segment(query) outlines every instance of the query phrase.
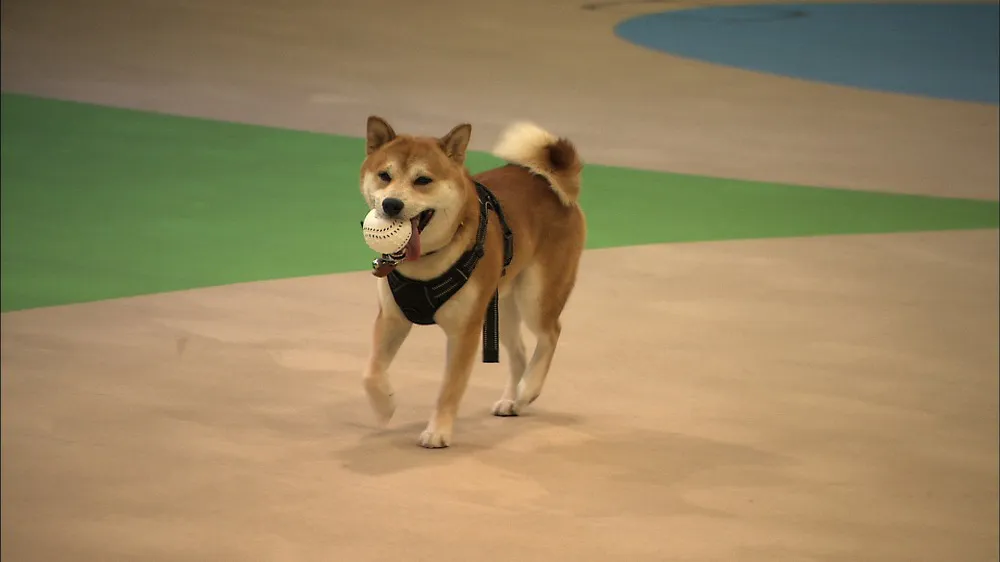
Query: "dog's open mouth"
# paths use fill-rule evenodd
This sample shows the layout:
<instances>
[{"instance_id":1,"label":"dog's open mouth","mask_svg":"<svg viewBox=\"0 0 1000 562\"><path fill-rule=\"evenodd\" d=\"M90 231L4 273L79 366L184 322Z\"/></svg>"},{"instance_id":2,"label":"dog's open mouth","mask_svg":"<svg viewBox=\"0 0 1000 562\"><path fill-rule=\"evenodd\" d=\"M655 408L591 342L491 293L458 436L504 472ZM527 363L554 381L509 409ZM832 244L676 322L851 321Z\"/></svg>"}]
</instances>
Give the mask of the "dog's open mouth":
<instances>
[{"instance_id":1,"label":"dog's open mouth","mask_svg":"<svg viewBox=\"0 0 1000 562\"><path fill-rule=\"evenodd\" d=\"M432 208L422 212L411 219L412 233L405 250L407 260L412 261L419 259L421 255L421 235L424 230L432 219L435 212Z\"/></svg>"},{"instance_id":2,"label":"dog's open mouth","mask_svg":"<svg viewBox=\"0 0 1000 562\"><path fill-rule=\"evenodd\" d=\"M422 233L434 216L435 211L433 209L429 209L422 212L412 219L412 225L417 233Z\"/></svg>"}]
</instances>

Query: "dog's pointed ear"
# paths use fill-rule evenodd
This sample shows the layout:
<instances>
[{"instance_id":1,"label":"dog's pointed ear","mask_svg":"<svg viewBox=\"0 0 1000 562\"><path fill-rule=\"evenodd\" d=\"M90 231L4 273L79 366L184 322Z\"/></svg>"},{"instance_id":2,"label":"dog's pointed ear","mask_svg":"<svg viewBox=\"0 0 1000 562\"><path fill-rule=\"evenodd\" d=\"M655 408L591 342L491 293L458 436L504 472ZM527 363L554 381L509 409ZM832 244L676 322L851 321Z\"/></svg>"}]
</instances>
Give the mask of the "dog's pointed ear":
<instances>
[{"instance_id":1,"label":"dog's pointed ear","mask_svg":"<svg viewBox=\"0 0 1000 562\"><path fill-rule=\"evenodd\" d=\"M460 164L464 164L468 144L470 140L472 127L468 122L455 127L446 135L439 140L440 145L444 151L451 159Z\"/></svg>"},{"instance_id":2,"label":"dog's pointed ear","mask_svg":"<svg viewBox=\"0 0 1000 562\"><path fill-rule=\"evenodd\" d=\"M396 134L392 127L382 118L374 115L367 118L366 154L370 154L382 146L396 138Z\"/></svg>"}]
</instances>

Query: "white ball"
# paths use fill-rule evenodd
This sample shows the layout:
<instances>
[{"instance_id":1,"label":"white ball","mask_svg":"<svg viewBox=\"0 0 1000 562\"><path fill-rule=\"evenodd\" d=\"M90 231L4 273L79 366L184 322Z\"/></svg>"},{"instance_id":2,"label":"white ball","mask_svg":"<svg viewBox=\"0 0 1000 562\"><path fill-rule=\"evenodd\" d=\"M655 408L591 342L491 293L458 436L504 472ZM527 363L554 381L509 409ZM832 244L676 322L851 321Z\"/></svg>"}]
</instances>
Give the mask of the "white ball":
<instances>
[{"instance_id":1,"label":"white ball","mask_svg":"<svg viewBox=\"0 0 1000 562\"><path fill-rule=\"evenodd\" d=\"M373 250L381 254L393 254L404 250L412 234L412 227L410 221L406 220L388 218L374 209L368 213L363 222L362 226L365 242Z\"/></svg>"}]
</instances>

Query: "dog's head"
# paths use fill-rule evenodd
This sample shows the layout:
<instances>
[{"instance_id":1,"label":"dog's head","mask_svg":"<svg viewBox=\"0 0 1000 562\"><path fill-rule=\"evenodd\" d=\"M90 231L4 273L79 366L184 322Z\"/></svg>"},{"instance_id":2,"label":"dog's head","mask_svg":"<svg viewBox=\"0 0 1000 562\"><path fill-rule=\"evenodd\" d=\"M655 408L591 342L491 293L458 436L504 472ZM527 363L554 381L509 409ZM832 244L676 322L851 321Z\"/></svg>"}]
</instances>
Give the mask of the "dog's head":
<instances>
[{"instance_id":1,"label":"dog's head","mask_svg":"<svg viewBox=\"0 0 1000 562\"><path fill-rule=\"evenodd\" d=\"M367 155L361 166L360 189L370 208L379 210L387 216L412 221L414 235L425 253L443 246L450 241L463 218L471 197L476 198L475 190L464 165L467 147L471 134L471 124L460 124L442 138L398 135L386 121L372 115L367 122ZM407 256L412 260L420 256Z\"/></svg>"}]
</instances>

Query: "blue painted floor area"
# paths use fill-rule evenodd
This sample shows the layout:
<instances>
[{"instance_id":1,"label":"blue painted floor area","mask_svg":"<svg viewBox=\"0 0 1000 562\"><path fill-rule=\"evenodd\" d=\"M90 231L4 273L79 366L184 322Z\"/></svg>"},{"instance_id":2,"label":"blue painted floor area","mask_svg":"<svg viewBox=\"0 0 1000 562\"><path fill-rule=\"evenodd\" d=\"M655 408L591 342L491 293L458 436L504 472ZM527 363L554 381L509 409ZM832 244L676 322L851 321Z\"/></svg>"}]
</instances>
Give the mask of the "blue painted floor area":
<instances>
[{"instance_id":1,"label":"blue painted floor area","mask_svg":"<svg viewBox=\"0 0 1000 562\"><path fill-rule=\"evenodd\" d=\"M614 30L618 36L637 45L683 57L755 71L858 88L973 102L1000 104L1000 22L1000 6L996 4L783 4L775 5L750 5L688 9L639 16L620 23Z\"/></svg>"}]
</instances>

